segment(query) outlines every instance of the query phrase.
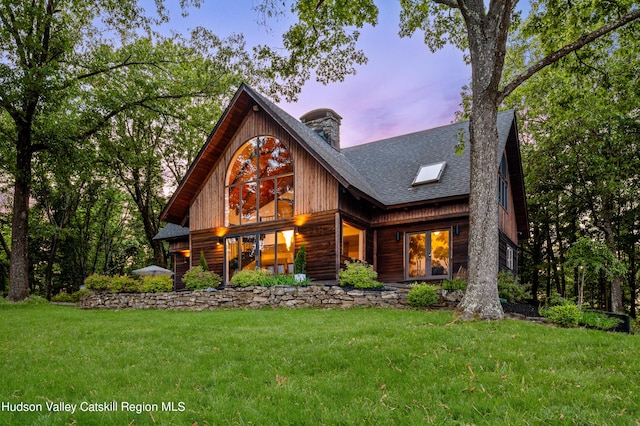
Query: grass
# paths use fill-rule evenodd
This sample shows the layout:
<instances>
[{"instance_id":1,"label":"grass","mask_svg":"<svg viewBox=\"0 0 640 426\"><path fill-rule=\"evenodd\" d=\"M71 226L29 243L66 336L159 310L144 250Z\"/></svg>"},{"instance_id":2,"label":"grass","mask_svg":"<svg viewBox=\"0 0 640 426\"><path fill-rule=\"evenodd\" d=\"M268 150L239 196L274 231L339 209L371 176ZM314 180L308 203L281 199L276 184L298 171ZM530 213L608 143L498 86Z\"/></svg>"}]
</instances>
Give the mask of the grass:
<instances>
[{"instance_id":1,"label":"grass","mask_svg":"<svg viewBox=\"0 0 640 426\"><path fill-rule=\"evenodd\" d=\"M366 424L537 425L558 424L599 425L637 424L640 417L640 338L585 329L561 329L519 321L485 322L457 322L452 312L378 309L326 310L242 310L195 312L169 311L83 311L67 306L2 304L0 310L0 403L41 403L43 410L35 412L0 411L0 424L58 425L63 424L154 424L243 425ZM46 401L75 404L117 401L118 412L54 412L47 410ZM159 409L132 411L122 410L123 402L157 404ZM173 402L176 411L163 410L162 403Z\"/></svg>"}]
</instances>

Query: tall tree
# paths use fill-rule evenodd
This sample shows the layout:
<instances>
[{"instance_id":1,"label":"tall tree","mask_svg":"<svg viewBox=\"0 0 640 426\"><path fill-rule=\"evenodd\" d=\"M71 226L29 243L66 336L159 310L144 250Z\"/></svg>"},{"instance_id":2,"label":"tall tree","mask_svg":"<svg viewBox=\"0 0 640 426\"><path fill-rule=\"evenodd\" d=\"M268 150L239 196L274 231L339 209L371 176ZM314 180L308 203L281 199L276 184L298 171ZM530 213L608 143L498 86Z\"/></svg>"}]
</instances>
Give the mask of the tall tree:
<instances>
[{"instance_id":1,"label":"tall tree","mask_svg":"<svg viewBox=\"0 0 640 426\"><path fill-rule=\"evenodd\" d=\"M91 137L122 113L135 108L143 108L163 114L167 100L189 98L211 94L214 99L220 99L222 87L237 86L238 72L247 61L233 57L229 49L216 49L221 59L204 67L195 67L201 74L186 75L194 55L180 56L187 50L176 48L181 43L162 39L153 32L153 26L167 19L162 0L156 0L157 15L148 16L137 0L36 0L25 2L21 0L3 0L0 4L0 47L3 52L0 64L0 120L3 157L13 159L6 169L13 178L13 196L9 299L20 300L27 296L29 269L28 252L29 212L34 158L44 151L60 149ZM213 37L200 37L197 47L206 52ZM184 0L179 3L184 6L199 5L200 0Z\"/></svg>"},{"instance_id":2,"label":"tall tree","mask_svg":"<svg viewBox=\"0 0 640 426\"><path fill-rule=\"evenodd\" d=\"M621 258L625 256L621 247L626 246L627 257L633 258L632 246L627 245L634 230L632 217L638 217L637 186L640 155L637 139L640 128L637 109L640 82L636 70L640 65L638 57L640 26L631 24L623 33L604 37L541 72L516 91L513 101L522 112L522 129L535 143L527 145L523 151L527 159L525 168L534 186L530 194L531 200L542 199L540 203L549 205L550 200L556 200L558 206L549 218L540 221L556 222L558 231L558 256L562 265L563 249L572 244L578 231L604 241L611 252ZM622 275L612 277L609 293L608 310L623 311ZM545 34L520 38L511 52L520 56L534 54ZM515 72L507 69L506 74ZM518 60L511 62L517 66Z\"/></svg>"},{"instance_id":3,"label":"tall tree","mask_svg":"<svg viewBox=\"0 0 640 426\"><path fill-rule=\"evenodd\" d=\"M565 28L549 41L544 56L532 58L526 69L507 84L501 85L508 36L512 26L517 0L493 0L488 3L480 0L401 0L401 35L408 36L424 30L426 43L431 50L436 50L449 43L467 52L472 69L470 131L471 173L470 204L469 281L466 294L460 305L463 318L499 319L503 317L497 289L498 249L497 186L496 174L498 137L496 119L499 105L512 91L537 72L590 42L640 17L640 12L634 2L617 2L614 7L582 0L568 2L544 1L533 3L532 13L541 24ZM298 15L298 20L284 36L283 42L290 55L284 58L273 49L263 48L260 53L264 59L272 58L275 69L279 74L297 83L308 78L310 68L315 68L320 81L337 81L354 71L354 65L366 62L364 54L356 48L359 32L353 28L361 28L366 24L376 25L378 10L373 0L294 0L291 9ZM572 32L573 23L589 19L591 25L584 34ZM262 1L263 10L269 9L270 1Z\"/></svg>"}]
</instances>

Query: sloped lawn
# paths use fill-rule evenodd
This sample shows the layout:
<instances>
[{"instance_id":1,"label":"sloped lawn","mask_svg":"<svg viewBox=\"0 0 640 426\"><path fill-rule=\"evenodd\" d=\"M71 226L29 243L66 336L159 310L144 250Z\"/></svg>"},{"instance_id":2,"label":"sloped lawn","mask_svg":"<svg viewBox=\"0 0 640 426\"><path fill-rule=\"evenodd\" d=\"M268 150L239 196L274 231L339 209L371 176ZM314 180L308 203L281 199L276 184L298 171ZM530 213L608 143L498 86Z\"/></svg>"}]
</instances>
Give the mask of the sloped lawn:
<instances>
[{"instance_id":1,"label":"sloped lawn","mask_svg":"<svg viewBox=\"0 0 640 426\"><path fill-rule=\"evenodd\" d=\"M450 312L380 309L324 310L242 310L195 312L165 311L82 311L70 306L0 304L0 424L77 425L110 424L218 425L225 424L376 424L420 425L424 424L531 425L566 424L589 425L635 425L640 416L640 339L636 336L581 329L561 329L519 321L461 323ZM52 411L77 405L75 413Z\"/></svg>"}]
</instances>

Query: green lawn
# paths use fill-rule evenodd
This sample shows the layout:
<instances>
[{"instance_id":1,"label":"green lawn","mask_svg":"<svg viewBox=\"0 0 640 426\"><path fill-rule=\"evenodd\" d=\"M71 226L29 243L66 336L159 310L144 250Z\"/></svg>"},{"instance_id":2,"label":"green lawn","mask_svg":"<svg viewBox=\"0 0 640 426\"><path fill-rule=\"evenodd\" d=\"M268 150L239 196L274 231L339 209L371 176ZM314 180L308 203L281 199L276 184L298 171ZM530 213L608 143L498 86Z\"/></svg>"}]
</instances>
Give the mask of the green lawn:
<instances>
[{"instance_id":1,"label":"green lawn","mask_svg":"<svg viewBox=\"0 0 640 426\"><path fill-rule=\"evenodd\" d=\"M559 329L520 321L484 322L456 322L453 312L379 309L325 310L242 310L195 312L165 311L83 311L67 306L1 304L0 309L0 402L5 408L0 413L0 424L61 425L126 424L205 425L240 424L274 425L291 424L398 424L402 425L447 424L534 425L538 424L635 425L640 417L640 337L580 329ZM77 406L75 413L49 411L47 404L62 402ZM34 405L35 412L15 412L20 402ZM91 412L87 409L106 408L114 401L118 411Z\"/></svg>"}]
</instances>

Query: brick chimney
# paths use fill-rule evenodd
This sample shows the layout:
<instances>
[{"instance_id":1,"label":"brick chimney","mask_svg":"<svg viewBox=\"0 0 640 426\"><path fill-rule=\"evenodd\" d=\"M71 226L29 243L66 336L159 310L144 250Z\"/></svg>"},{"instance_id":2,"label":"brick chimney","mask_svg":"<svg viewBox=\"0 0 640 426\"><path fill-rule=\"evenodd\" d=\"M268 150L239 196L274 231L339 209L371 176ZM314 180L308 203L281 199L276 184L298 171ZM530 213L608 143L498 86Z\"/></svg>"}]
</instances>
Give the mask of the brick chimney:
<instances>
[{"instance_id":1,"label":"brick chimney","mask_svg":"<svg viewBox=\"0 0 640 426\"><path fill-rule=\"evenodd\" d=\"M342 117L332 110L327 108L321 108L309 112L300 117L301 122L306 125L321 136L331 146L340 152L340 126Z\"/></svg>"}]
</instances>

